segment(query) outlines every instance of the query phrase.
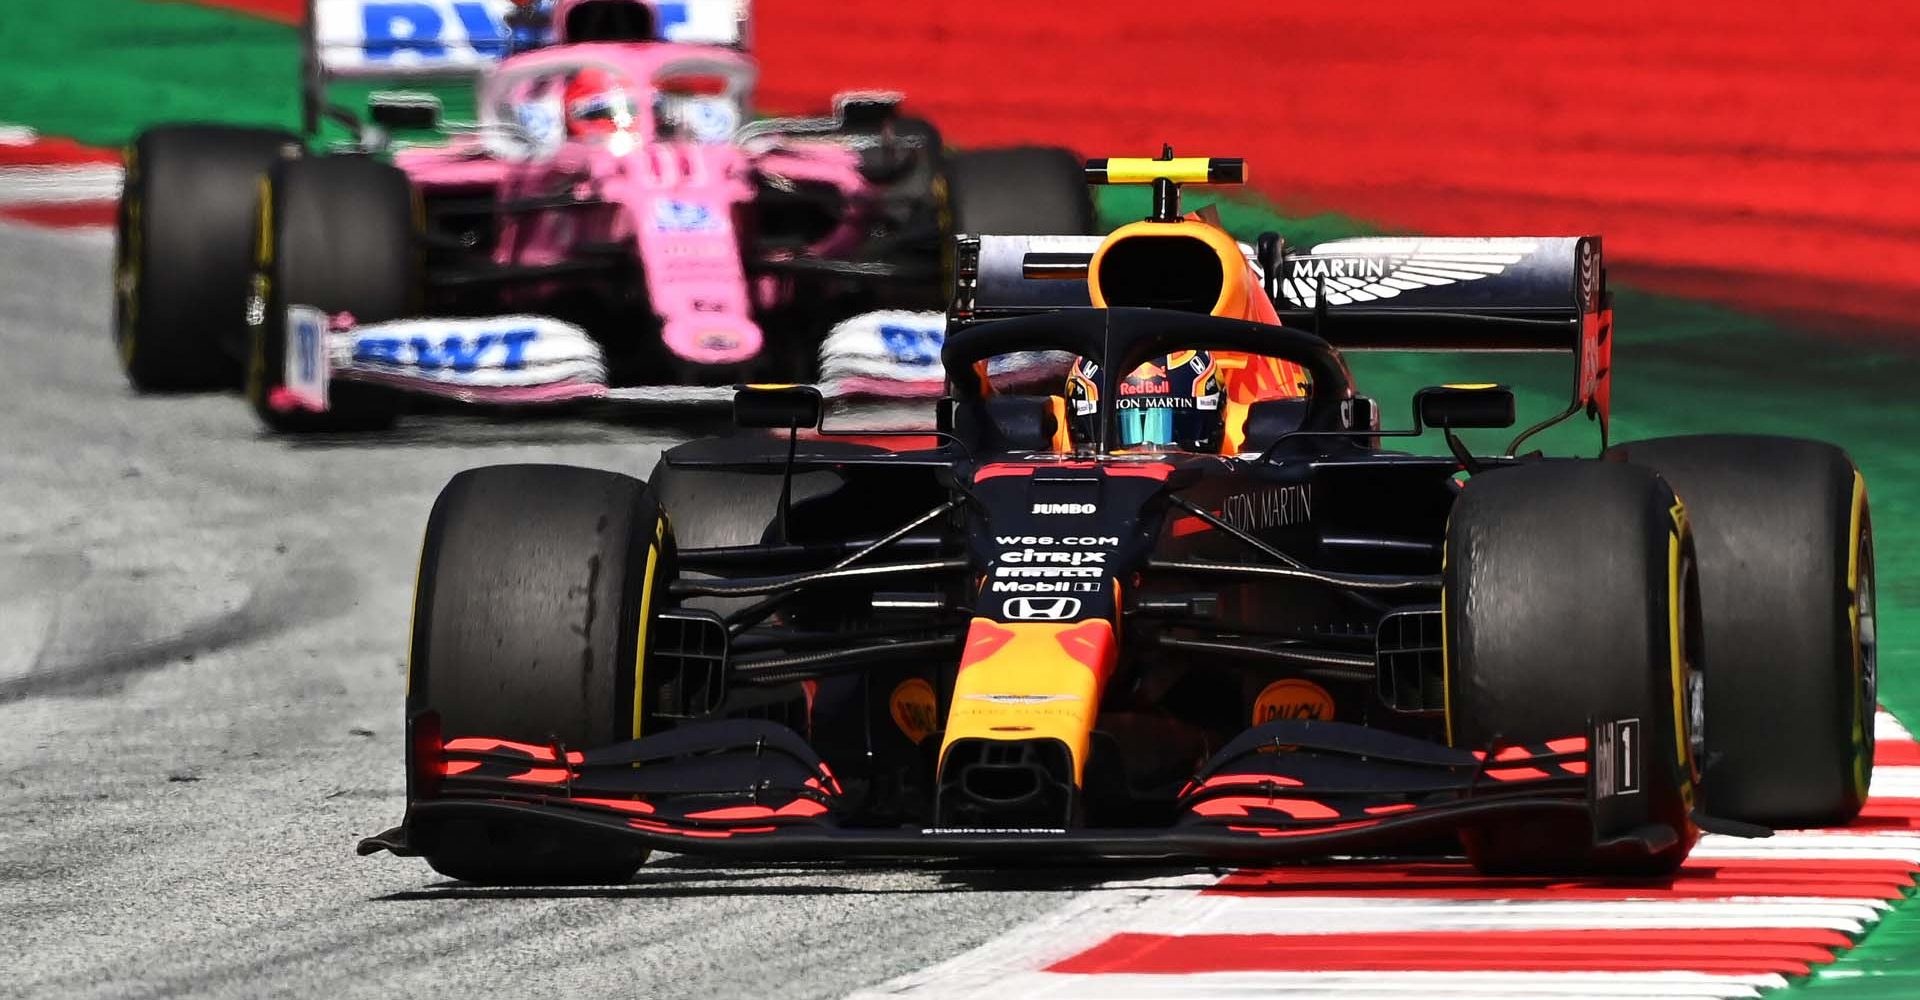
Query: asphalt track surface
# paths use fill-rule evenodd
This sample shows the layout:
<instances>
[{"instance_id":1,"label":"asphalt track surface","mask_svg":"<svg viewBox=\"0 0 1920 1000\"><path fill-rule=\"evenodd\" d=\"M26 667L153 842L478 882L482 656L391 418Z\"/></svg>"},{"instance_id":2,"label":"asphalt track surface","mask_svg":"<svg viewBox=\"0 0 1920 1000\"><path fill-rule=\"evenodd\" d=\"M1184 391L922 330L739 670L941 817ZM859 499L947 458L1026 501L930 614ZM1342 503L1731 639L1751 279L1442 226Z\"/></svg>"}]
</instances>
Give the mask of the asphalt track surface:
<instances>
[{"instance_id":1,"label":"asphalt track surface","mask_svg":"<svg viewBox=\"0 0 1920 1000\"><path fill-rule=\"evenodd\" d=\"M218 996L835 996L941 961L1067 901L1099 875L789 867L723 871L675 857L655 860L627 887L517 893L459 886L413 860L354 857L355 839L393 824L402 811L401 706L411 587L420 533L436 490L460 468L523 461L579 463L646 474L667 434L574 419L520 425L436 417L374 441L296 443L263 437L237 397L136 398L112 364L107 295L111 236L0 227L0 796L0 996Z\"/></svg>"}]
</instances>

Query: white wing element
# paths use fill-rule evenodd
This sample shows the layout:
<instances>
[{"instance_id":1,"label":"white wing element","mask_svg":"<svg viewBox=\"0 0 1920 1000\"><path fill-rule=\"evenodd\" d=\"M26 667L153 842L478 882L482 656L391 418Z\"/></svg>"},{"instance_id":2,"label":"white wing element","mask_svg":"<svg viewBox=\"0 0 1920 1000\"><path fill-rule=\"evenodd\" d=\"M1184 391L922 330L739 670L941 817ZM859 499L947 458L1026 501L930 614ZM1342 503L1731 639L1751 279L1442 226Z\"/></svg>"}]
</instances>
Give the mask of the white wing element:
<instances>
[{"instance_id":1,"label":"white wing element","mask_svg":"<svg viewBox=\"0 0 1920 1000\"><path fill-rule=\"evenodd\" d=\"M1328 305L1344 305L1390 299L1404 292L1497 276L1535 251L1539 246L1531 240L1510 238L1360 238L1318 244L1310 253L1291 258L1293 268L1283 287L1287 302L1302 307L1315 307L1323 278Z\"/></svg>"}]
</instances>

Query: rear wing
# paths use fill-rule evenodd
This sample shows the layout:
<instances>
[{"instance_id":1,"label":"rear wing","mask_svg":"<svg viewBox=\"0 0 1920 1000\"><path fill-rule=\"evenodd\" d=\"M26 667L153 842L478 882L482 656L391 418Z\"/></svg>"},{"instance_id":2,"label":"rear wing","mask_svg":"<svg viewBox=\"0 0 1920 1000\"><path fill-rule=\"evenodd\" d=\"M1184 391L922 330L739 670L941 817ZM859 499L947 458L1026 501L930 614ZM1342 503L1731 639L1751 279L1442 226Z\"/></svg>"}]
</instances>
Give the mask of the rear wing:
<instances>
[{"instance_id":1,"label":"rear wing","mask_svg":"<svg viewBox=\"0 0 1920 1000\"><path fill-rule=\"evenodd\" d=\"M303 31L302 126L309 135L317 133L322 117L332 118L357 131L361 125L353 111L328 105L326 87L337 79L362 79L392 82L469 79L516 51L567 41L566 24L573 23L585 30L610 23L593 8L629 4L650 19L656 41L746 47L750 0L538 0L524 5L505 0L307 0Z\"/></svg>"},{"instance_id":2,"label":"rear wing","mask_svg":"<svg viewBox=\"0 0 1920 1000\"><path fill-rule=\"evenodd\" d=\"M1602 421L1603 435L1610 401L1611 308L1599 236L1575 237L1370 237L1336 240L1280 255L1277 275L1260 266L1259 253L1242 245L1284 324L1316 332L1339 350L1462 351L1569 353L1576 359L1575 388L1566 416L1586 406ZM949 306L948 322L962 324L1091 305L1085 277L1101 236L961 236L956 248L954 296Z\"/></svg>"}]
</instances>

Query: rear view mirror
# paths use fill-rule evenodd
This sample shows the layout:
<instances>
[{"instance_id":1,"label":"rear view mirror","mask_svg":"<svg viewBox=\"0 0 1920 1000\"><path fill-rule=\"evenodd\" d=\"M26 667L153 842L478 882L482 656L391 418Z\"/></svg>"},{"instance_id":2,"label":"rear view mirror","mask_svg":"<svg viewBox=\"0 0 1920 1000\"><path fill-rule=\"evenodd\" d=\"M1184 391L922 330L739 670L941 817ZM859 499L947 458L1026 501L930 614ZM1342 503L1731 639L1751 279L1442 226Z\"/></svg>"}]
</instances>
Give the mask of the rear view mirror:
<instances>
[{"instance_id":1,"label":"rear view mirror","mask_svg":"<svg viewBox=\"0 0 1920 1000\"><path fill-rule=\"evenodd\" d=\"M1415 408L1421 426L1448 429L1473 428L1504 428L1513 426L1516 419L1516 402L1514 393L1506 386L1491 384L1433 386L1420 390L1415 397Z\"/></svg>"},{"instance_id":2,"label":"rear view mirror","mask_svg":"<svg viewBox=\"0 0 1920 1000\"><path fill-rule=\"evenodd\" d=\"M368 99L368 110L373 123L391 130L428 130L439 126L443 105L437 96L412 92L390 91L372 93Z\"/></svg>"},{"instance_id":3,"label":"rear view mirror","mask_svg":"<svg viewBox=\"0 0 1920 1000\"><path fill-rule=\"evenodd\" d=\"M782 429L817 428L822 418L824 407L823 397L816 387L809 385L749 385L738 387L734 396L734 423L740 428L773 428Z\"/></svg>"}]
</instances>

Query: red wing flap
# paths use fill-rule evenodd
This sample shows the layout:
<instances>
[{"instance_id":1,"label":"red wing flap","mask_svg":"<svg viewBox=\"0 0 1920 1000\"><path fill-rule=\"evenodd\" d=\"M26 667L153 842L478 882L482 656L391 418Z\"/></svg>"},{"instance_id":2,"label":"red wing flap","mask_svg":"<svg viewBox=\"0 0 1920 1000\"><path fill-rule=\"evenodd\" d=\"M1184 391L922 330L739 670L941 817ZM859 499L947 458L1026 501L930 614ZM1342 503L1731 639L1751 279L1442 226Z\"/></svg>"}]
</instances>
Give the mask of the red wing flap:
<instances>
[{"instance_id":1,"label":"red wing flap","mask_svg":"<svg viewBox=\"0 0 1920 1000\"><path fill-rule=\"evenodd\" d=\"M729 720L587 751L485 737L464 737L441 742L437 755L438 780L434 797L497 800L616 816L636 829L701 837L727 831L752 832L793 824L831 823L842 790L825 764L792 732L768 722Z\"/></svg>"},{"instance_id":2,"label":"red wing flap","mask_svg":"<svg viewBox=\"0 0 1920 1000\"><path fill-rule=\"evenodd\" d=\"M1582 736L1480 751L1463 751L1440 747L1414 748L1390 736L1361 735L1346 727L1312 744L1239 741L1234 758L1213 761L1179 796L1186 823L1223 824L1240 831L1297 832L1355 828L1393 817L1477 799L1526 796L1586 800L1591 740ZM1275 739L1298 738L1280 733Z\"/></svg>"}]
</instances>

